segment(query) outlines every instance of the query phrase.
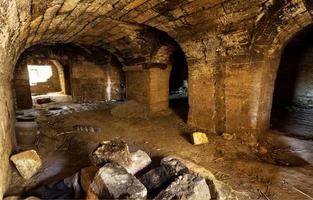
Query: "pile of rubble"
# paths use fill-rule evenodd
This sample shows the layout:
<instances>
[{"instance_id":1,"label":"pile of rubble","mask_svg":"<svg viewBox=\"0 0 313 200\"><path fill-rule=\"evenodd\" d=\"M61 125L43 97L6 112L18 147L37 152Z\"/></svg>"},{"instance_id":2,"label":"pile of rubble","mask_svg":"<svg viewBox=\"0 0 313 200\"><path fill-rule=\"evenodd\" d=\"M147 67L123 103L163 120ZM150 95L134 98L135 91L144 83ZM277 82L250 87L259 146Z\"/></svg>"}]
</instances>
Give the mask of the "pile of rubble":
<instances>
[{"instance_id":1,"label":"pile of rubble","mask_svg":"<svg viewBox=\"0 0 313 200\"><path fill-rule=\"evenodd\" d=\"M151 168L151 159L147 153L141 150L136 151L131 153L127 144L120 140L113 140L111 141L102 141L90 154L91 165L82 169L71 177L65 179L61 181L52 183L46 186L41 186L28 194L31 196L36 196L40 198L57 199L77 198L96 199L184 199L188 200L209 199L225 199L219 198L217 190L220 183L212 181L213 174L206 174L204 178L189 168L196 169L182 159L169 156L162 159L159 165L155 168ZM11 158L17 169L24 178L28 179L39 171L41 166L41 161L35 150L23 152L13 156Z\"/></svg>"}]
</instances>

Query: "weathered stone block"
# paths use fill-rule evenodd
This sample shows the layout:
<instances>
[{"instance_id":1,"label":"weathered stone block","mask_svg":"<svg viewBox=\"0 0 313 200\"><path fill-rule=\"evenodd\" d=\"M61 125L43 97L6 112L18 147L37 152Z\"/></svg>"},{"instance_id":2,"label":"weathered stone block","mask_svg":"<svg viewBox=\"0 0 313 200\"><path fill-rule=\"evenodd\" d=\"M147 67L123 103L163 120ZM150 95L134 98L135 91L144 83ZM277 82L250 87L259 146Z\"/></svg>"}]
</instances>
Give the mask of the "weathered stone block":
<instances>
[{"instance_id":1,"label":"weathered stone block","mask_svg":"<svg viewBox=\"0 0 313 200\"><path fill-rule=\"evenodd\" d=\"M194 145L198 145L208 143L208 139L205 133L198 132L194 132L192 135L192 140Z\"/></svg>"},{"instance_id":2,"label":"weathered stone block","mask_svg":"<svg viewBox=\"0 0 313 200\"><path fill-rule=\"evenodd\" d=\"M145 199L147 195L147 190L143 184L134 176L130 174L121 166L115 163L109 163L100 168L90 187L89 195L95 197L95 194L99 198L113 198L134 199Z\"/></svg>"},{"instance_id":3,"label":"weathered stone block","mask_svg":"<svg viewBox=\"0 0 313 200\"><path fill-rule=\"evenodd\" d=\"M181 176L180 176L173 182L154 199L162 199L166 200L173 199L196 200L204 199L209 200L211 199L210 190L204 178L195 176L190 174L185 174Z\"/></svg>"},{"instance_id":4,"label":"weathered stone block","mask_svg":"<svg viewBox=\"0 0 313 200\"><path fill-rule=\"evenodd\" d=\"M151 159L147 153L141 150L139 150L131 154L131 161L129 165L125 166L124 166L128 173L133 174L133 175L137 173L147 167L152 162Z\"/></svg>"},{"instance_id":5,"label":"weathered stone block","mask_svg":"<svg viewBox=\"0 0 313 200\"><path fill-rule=\"evenodd\" d=\"M10 160L13 162L20 174L24 179L29 179L39 171L42 165L42 162L39 156L35 150L30 150L28 151L27 151L11 156Z\"/></svg>"},{"instance_id":6,"label":"weathered stone block","mask_svg":"<svg viewBox=\"0 0 313 200\"><path fill-rule=\"evenodd\" d=\"M109 162L115 162L123 166L126 166L130 164L130 154L128 146L124 141L118 140L113 140L111 141L104 141L100 143L90 155L90 159L93 164L98 167L100 167Z\"/></svg>"}]
</instances>

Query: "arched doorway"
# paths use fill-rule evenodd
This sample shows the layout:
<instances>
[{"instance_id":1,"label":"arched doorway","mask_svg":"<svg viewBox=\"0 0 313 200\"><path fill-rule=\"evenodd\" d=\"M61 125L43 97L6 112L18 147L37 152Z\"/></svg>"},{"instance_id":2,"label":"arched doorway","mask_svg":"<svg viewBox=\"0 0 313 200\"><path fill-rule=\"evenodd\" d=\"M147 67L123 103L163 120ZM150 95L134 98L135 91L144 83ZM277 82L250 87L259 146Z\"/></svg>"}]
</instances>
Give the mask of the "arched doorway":
<instances>
[{"instance_id":1,"label":"arched doorway","mask_svg":"<svg viewBox=\"0 0 313 200\"><path fill-rule=\"evenodd\" d=\"M313 117L313 40L312 36L313 32L313 26L308 26L293 37L286 46L282 54L275 84L273 99L273 105L271 115L271 128L284 133L284 134L307 139L313 139L313 123L312 125Z\"/></svg>"}]
</instances>

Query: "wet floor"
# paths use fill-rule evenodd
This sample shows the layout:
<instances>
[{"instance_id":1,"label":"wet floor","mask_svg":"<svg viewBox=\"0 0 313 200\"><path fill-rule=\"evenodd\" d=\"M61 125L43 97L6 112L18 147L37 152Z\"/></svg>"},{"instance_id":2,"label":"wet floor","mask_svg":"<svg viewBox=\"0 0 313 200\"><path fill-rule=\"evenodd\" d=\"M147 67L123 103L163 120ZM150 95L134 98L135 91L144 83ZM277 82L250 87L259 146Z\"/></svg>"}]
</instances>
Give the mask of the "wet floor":
<instances>
[{"instance_id":1,"label":"wet floor","mask_svg":"<svg viewBox=\"0 0 313 200\"><path fill-rule=\"evenodd\" d=\"M292 106L290 107L279 107L273 108L272 112L271 121L271 128L280 132L282 132L286 135L296 137L303 139L313 139L313 109L303 109Z\"/></svg>"}]
</instances>

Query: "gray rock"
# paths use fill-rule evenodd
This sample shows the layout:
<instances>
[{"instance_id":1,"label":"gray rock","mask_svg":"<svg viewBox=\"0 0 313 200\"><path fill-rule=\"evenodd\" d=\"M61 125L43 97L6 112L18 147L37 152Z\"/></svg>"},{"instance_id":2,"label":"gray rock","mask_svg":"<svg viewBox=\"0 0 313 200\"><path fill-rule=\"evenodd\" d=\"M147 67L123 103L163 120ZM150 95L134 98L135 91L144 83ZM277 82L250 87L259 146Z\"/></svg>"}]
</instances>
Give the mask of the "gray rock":
<instances>
[{"instance_id":1,"label":"gray rock","mask_svg":"<svg viewBox=\"0 0 313 200\"><path fill-rule=\"evenodd\" d=\"M181 176L180 176L166 188L166 189L159 193L155 199L169 200L171 199L192 200L209 200L211 199L210 190L204 178L196 176L189 174L185 174Z\"/></svg>"},{"instance_id":2,"label":"gray rock","mask_svg":"<svg viewBox=\"0 0 313 200\"><path fill-rule=\"evenodd\" d=\"M99 198L117 198L122 199L120 198L127 199L146 199L147 195L147 190L143 184L134 176L127 172L124 167L121 166L116 163L109 163L100 168L95 177L90 187L91 193L95 194Z\"/></svg>"},{"instance_id":3,"label":"gray rock","mask_svg":"<svg viewBox=\"0 0 313 200\"><path fill-rule=\"evenodd\" d=\"M128 146L124 141L118 140L114 140L110 141L105 141L101 142L89 156L91 161L95 166L100 167L109 162L115 162L123 166L125 166L129 165L131 160Z\"/></svg>"},{"instance_id":4,"label":"gray rock","mask_svg":"<svg viewBox=\"0 0 313 200\"><path fill-rule=\"evenodd\" d=\"M151 164L151 159L147 153L141 150L139 150L131 154L131 161L129 165L123 167L125 167L125 168L129 173L134 175L135 174L147 167L147 166Z\"/></svg>"},{"instance_id":5,"label":"gray rock","mask_svg":"<svg viewBox=\"0 0 313 200\"><path fill-rule=\"evenodd\" d=\"M160 164L164 167L168 174L172 176L177 176L181 175L185 173L189 173L189 169L179 160L177 158L171 157L170 156L162 159Z\"/></svg>"}]
</instances>

